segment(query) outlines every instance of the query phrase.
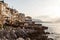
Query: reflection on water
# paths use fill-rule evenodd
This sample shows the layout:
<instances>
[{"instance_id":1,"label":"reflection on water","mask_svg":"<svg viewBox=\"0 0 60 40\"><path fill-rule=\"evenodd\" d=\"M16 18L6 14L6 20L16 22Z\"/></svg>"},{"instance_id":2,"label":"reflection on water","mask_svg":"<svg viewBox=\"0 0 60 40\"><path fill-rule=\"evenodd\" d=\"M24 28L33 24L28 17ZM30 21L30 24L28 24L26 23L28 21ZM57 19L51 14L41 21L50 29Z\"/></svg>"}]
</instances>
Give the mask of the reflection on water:
<instances>
[{"instance_id":1,"label":"reflection on water","mask_svg":"<svg viewBox=\"0 0 60 40\"><path fill-rule=\"evenodd\" d=\"M52 33L53 33L55 34L50 34L49 37L51 37L55 39L56 40L60 40L60 23L42 23L43 25L48 27L49 28L48 31Z\"/></svg>"}]
</instances>

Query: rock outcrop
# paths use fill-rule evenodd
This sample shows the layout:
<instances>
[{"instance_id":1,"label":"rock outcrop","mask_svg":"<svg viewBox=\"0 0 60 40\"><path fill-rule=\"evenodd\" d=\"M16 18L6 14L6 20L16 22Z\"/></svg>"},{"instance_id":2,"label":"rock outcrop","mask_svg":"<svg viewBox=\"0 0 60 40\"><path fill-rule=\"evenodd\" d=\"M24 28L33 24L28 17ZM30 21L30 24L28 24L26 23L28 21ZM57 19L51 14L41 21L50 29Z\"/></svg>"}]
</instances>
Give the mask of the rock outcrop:
<instances>
[{"instance_id":1,"label":"rock outcrop","mask_svg":"<svg viewBox=\"0 0 60 40\"><path fill-rule=\"evenodd\" d=\"M13 9L13 8L9 8L7 4L1 1L0 1L0 15L1 17L0 17L0 38L1 40L18 40L18 39L23 38L24 40L54 40L50 38L50 39L48 37L47 34L49 34L49 32L45 32L45 30L47 30L49 28L45 26L43 26L42 24L35 24L35 21L32 21L32 18L30 16L27 16L27 17L23 13L19 13L16 9ZM2 10L3 7L3 10ZM3 6L2 5L3 5ZM4 11L3 10L4 10Z\"/></svg>"}]
</instances>

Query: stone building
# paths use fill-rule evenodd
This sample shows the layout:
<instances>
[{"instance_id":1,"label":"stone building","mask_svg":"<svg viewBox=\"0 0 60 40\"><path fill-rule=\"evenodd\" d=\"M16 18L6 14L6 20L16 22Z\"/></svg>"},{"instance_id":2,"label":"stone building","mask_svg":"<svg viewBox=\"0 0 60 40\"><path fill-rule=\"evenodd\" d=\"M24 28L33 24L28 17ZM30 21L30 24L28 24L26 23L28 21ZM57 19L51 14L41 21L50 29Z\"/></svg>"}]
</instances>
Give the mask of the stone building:
<instances>
[{"instance_id":1,"label":"stone building","mask_svg":"<svg viewBox=\"0 0 60 40\"><path fill-rule=\"evenodd\" d=\"M0 0L0 24L3 24L5 19L4 16L5 18L6 14L5 10L7 6L6 2L5 4L4 1Z\"/></svg>"},{"instance_id":2,"label":"stone building","mask_svg":"<svg viewBox=\"0 0 60 40\"><path fill-rule=\"evenodd\" d=\"M25 14L23 13L19 13L18 20L22 22L25 22Z\"/></svg>"},{"instance_id":3,"label":"stone building","mask_svg":"<svg viewBox=\"0 0 60 40\"><path fill-rule=\"evenodd\" d=\"M21 13L19 13L16 9L12 9L10 10L11 14L11 18L14 22L16 20L20 22L24 22L25 20L25 14Z\"/></svg>"},{"instance_id":4,"label":"stone building","mask_svg":"<svg viewBox=\"0 0 60 40\"><path fill-rule=\"evenodd\" d=\"M25 20L25 14L21 13L20 13L15 9L8 7L8 4L6 3L2 0L0 2L0 23L4 23L4 22L7 18L12 22L18 20L20 22L24 22Z\"/></svg>"},{"instance_id":5,"label":"stone building","mask_svg":"<svg viewBox=\"0 0 60 40\"><path fill-rule=\"evenodd\" d=\"M32 17L28 16L26 16L25 19L25 21L32 21Z\"/></svg>"}]
</instances>

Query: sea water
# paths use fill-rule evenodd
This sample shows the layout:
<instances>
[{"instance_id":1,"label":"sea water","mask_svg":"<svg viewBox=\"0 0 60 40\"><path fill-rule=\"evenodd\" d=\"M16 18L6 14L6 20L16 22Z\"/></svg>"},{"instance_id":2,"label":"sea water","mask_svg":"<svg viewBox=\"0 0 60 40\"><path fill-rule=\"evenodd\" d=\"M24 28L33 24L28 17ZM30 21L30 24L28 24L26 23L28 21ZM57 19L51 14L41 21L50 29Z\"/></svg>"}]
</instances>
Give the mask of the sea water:
<instances>
[{"instance_id":1,"label":"sea water","mask_svg":"<svg viewBox=\"0 0 60 40\"><path fill-rule=\"evenodd\" d=\"M48 27L48 30L47 31L51 33L54 33L52 34L51 34L47 37L50 37L54 39L55 40L60 40L60 23L43 23L41 24Z\"/></svg>"}]
</instances>

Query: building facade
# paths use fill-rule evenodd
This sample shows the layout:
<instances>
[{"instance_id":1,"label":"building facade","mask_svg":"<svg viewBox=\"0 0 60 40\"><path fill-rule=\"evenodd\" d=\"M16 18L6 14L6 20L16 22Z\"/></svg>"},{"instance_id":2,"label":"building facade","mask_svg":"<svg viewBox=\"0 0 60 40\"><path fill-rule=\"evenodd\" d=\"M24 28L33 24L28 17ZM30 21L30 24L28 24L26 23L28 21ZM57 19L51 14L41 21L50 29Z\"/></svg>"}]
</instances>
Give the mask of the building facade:
<instances>
[{"instance_id":1,"label":"building facade","mask_svg":"<svg viewBox=\"0 0 60 40\"><path fill-rule=\"evenodd\" d=\"M7 18L10 22L12 22L16 21L16 20L20 22L24 22L25 20L25 15L26 14L20 13L15 9L8 7L8 4L6 3L2 0L1 2L0 0L0 23L3 24Z\"/></svg>"}]
</instances>

